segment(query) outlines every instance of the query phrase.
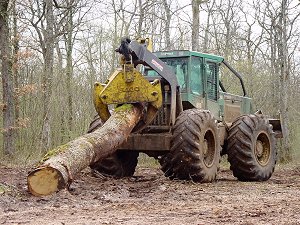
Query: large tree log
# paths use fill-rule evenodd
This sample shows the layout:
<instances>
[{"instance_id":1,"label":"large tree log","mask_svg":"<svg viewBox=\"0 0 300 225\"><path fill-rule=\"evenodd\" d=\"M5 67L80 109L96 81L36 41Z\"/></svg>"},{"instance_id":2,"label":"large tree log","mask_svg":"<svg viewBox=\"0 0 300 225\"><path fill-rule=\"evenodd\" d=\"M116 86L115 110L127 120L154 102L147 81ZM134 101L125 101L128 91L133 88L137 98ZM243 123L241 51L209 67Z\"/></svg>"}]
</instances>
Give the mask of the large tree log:
<instances>
[{"instance_id":1,"label":"large tree log","mask_svg":"<svg viewBox=\"0 0 300 225\"><path fill-rule=\"evenodd\" d=\"M114 152L120 144L121 144L125 141L140 118L142 113L142 106L134 106L130 104L125 104L115 109L113 114L102 127L91 133L81 136L76 139L54 149L48 152L44 157L39 166L30 172L27 178L28 186L29 191L35 196L48 195L69 186L74 178L75 175L88 166L97 161L106 157Z\"/></svg>"}]
</instances>

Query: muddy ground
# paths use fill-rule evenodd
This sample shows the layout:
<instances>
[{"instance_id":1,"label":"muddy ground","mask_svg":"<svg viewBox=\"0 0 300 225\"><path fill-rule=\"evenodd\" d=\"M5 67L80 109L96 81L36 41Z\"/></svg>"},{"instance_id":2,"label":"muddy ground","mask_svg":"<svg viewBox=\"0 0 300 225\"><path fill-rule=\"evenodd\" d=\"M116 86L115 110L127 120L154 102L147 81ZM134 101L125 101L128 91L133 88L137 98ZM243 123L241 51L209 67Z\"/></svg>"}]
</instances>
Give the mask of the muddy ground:
<instances>
[{"instance_id":1,"label":"muddy ground","mask_svg":"<svg viewBox=\"0 0 300 225\"><path fill-rule=\"evenodd\" d=\"M138 168L134 177L117 180L95 177L87 170L82 172L69 191L64 190L54 195L45 197L33 197L27 192L26 181L26 176L28 169L10 168L0 165L0 224L173 224L296 224L300 224L300 166L282 166L278 167L271 179L266 182L239 182L233 177L228 169L221 169L216 182L209 184L195 184L191 182L171 181L164 177L161 171L157 168Z\"/></svg>"}]
</instances>

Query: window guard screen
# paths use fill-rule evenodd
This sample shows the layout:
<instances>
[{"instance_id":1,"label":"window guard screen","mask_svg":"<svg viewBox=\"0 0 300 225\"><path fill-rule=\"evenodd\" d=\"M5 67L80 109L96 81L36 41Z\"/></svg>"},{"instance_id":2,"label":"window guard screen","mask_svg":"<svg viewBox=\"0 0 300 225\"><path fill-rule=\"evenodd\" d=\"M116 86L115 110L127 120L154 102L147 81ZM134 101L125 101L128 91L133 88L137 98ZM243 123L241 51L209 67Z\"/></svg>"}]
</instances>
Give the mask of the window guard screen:
<instances>
[{"instance_id":1,"label":"window guard screen","mask_svg":"<svg viewBox=\"0 0 300 225\"><path fill-rule=\"evenodd\" d=\"M216 95L218 94L217 90L218 86L217 81L217 68L216 63L208 62L206 67L207 81L207 90L208 98L213 100L217 100L218 96Z\"/></svg>"}]
</instances>

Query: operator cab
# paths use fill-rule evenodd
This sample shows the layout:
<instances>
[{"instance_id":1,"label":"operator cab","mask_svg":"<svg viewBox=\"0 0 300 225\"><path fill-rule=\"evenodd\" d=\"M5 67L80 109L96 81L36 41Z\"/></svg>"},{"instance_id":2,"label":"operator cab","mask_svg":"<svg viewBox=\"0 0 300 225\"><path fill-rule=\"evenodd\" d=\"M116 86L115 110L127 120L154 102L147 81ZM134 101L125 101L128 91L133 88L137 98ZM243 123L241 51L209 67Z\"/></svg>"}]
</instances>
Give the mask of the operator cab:
<instances>
[{"instance_id":1,"label":"operator cab","mask_svg":"<svg viewBox=\"0 0 300 225\"><path fill-rule=\"evenodd\" d=\"M210 99L217 100L218 78L218 68L219 64L223 61L223 58L217 56L199 53L188 51L172 51L170 52L158 52L154 53L157 57L161 59L165 64L169 65L177 77L178 82L182 93L189 93L199 95L204 97L206 88ZM159 76L157 72L148 68L145 70L146 76ZM206 76L203 75L206 74L207 76L207 83L208 84L204 85Z\"/></svg>"},{"instance_id":2,"label":"operator cab","mask_svg":"<svg viewBox=\"0 0 300 225\"><path fill-rule=\"evenodd\" d=\"M218 120L226 120L227 122L231 122L231 120L244 112L249 112L250 108L250 100L249 98L228 94L220 81L220 71L221 65L228 67L233 74L240 79L244 92L244 96L246 95L244 89L242 80L239 74L225 62L223 57L191 51L183 50L177 50L179 51L158 52L154 53L161 61L170 66L177 78L180 89L183 107L184 110L191 108L196 108L209 109L215 116ZM146 76L153 77L160 77L158 73L147 66L144 71Z\"/></svg>"}]
</instances>

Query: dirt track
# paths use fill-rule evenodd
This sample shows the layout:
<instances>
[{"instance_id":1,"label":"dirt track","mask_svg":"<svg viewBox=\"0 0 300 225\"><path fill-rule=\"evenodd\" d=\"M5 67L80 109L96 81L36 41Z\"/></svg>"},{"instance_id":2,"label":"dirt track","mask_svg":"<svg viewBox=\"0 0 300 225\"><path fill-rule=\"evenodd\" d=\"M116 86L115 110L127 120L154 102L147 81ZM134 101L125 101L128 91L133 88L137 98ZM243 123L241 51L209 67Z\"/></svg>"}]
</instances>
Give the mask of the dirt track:
<instances>
[{"instance_id":1,"label":"dirt track","mask_svg":"<svg viewBox=\"0 0 300 225\"><path fill-rule=\"evenodd\" d=\"M220 170L217 182L210 184L194 184L190 182L170 181L163 176L159 169L155 168L148 169L139 168L134 177L120 180L93 177L88 171L83 172L72 185L69 192L65 190L51 196L39 198L31 196L27 191L26 184L26 170L8 168L1 166L0 171L0 224L173 224L296 224L300 224L300 167L277 169L270 181L259 183L253 183L237 182L229 170Z\"/></svg>"}]
</instances>

